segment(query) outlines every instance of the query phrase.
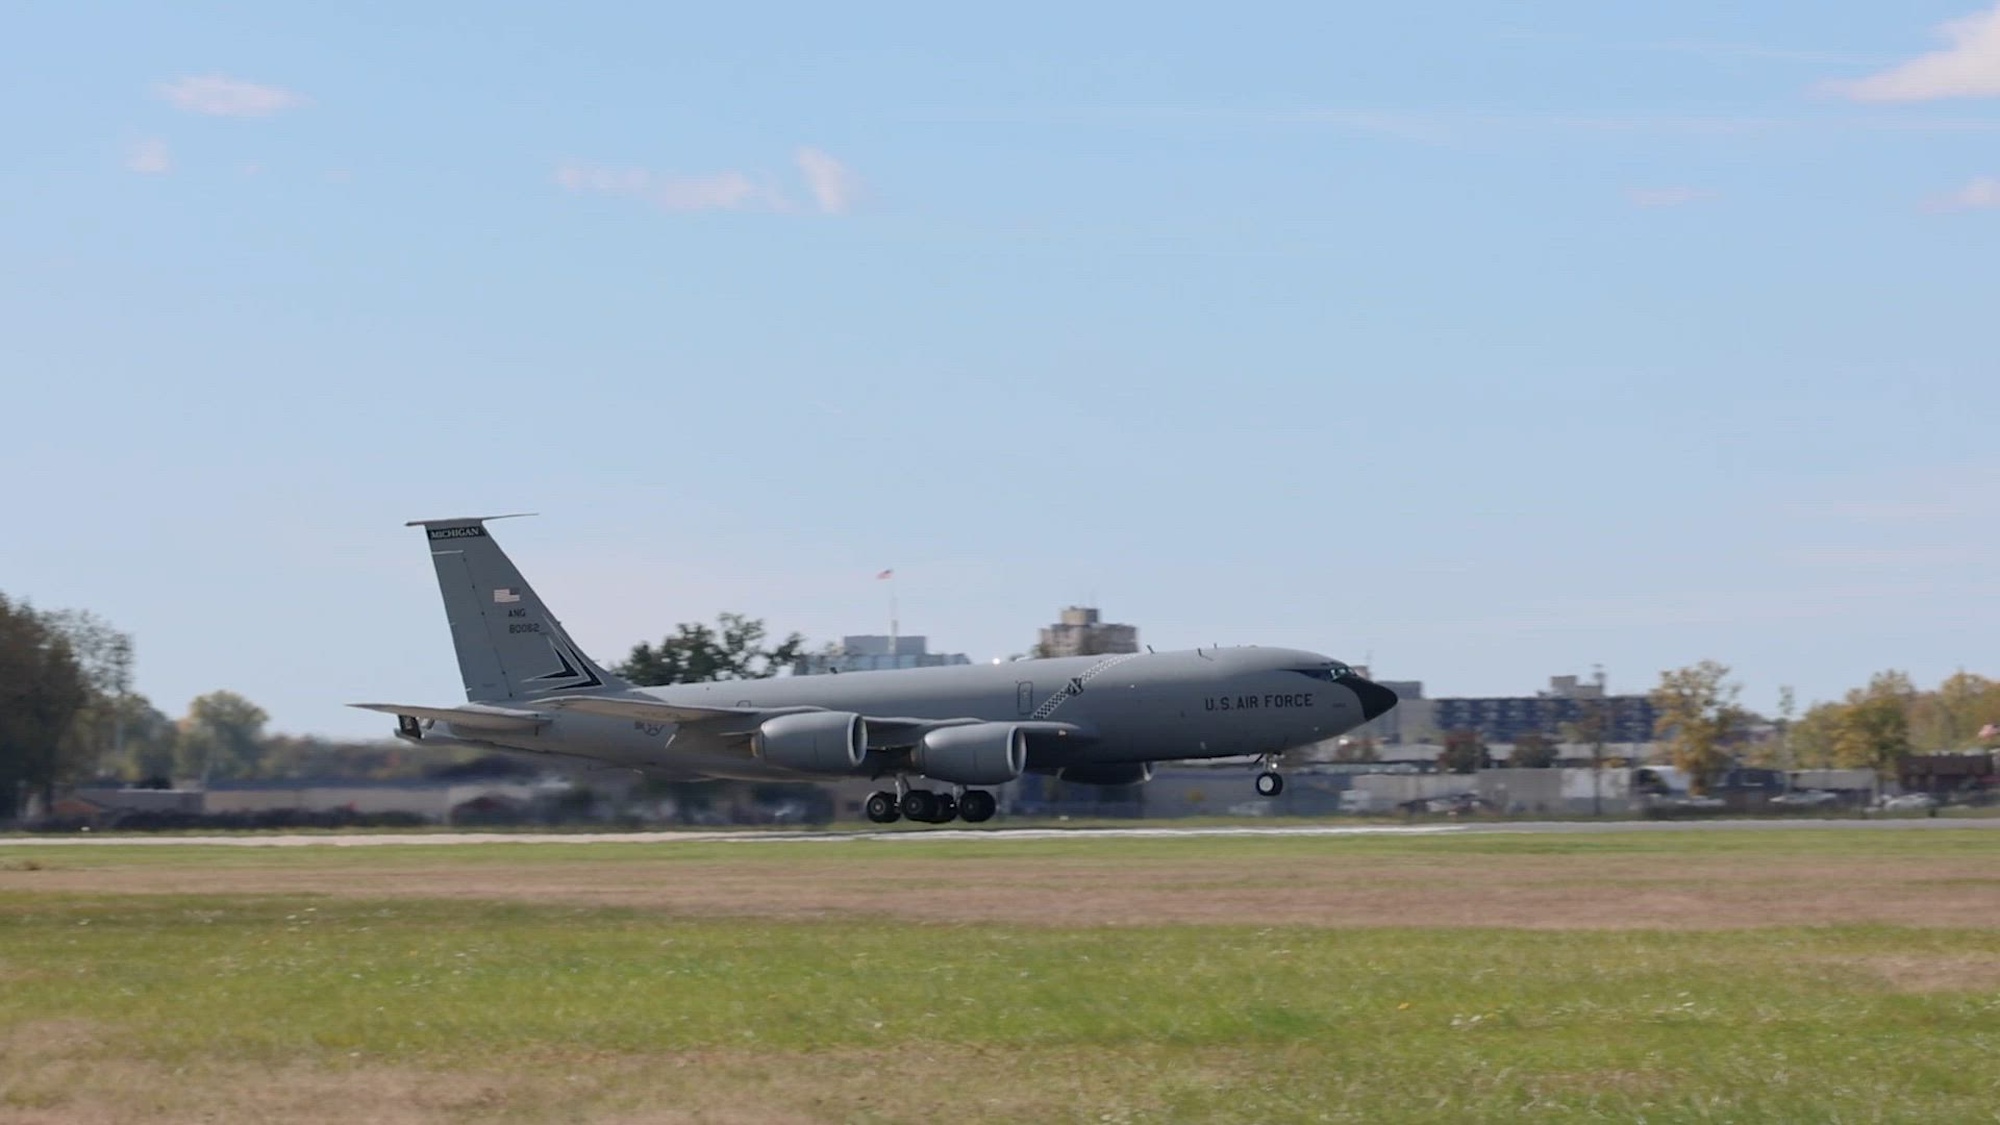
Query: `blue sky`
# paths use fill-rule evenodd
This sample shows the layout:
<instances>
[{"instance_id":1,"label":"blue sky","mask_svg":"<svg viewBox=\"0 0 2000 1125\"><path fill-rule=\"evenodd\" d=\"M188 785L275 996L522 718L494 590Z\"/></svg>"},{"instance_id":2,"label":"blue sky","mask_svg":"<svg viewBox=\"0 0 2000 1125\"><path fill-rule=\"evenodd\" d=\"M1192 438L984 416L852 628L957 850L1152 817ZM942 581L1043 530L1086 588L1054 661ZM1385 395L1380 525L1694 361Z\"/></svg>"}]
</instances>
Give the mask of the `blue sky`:
<instances>
[{"instance_id":1,"label":"blue sky","mask_svg":"<svg viewBox=\"0 0 2000 1125\"><path fill-rule=\"evenodd\" d=\"M904 628L980 658L1022 651L1061 605L1091 599L1158 647L1250 642L1313 647L1446 694L1516 694L1601 662L1620 689L1704 656L1731 663L1760 707L1790 683L1804 700L1832 697L1888 666L1930 682L1961 666L1992 674L1999 617L2000 10L1981 1L1692 3L1654 8L1582 3L1183 7L1020 5L975 14L918 6L667 9L652 5L33 5L0 37L0 357L10 493L0 536L0 592L99 612L137 636L139 688L170 714L218 686L245 692L288 731L378 733L347 701L451 702L460 690L423 545L403 519L533 509L500 536L584 645L608 661L679 622L739 609L819 640L885 627L884 566L897 569Z\"/></svg>"}]
</instances>

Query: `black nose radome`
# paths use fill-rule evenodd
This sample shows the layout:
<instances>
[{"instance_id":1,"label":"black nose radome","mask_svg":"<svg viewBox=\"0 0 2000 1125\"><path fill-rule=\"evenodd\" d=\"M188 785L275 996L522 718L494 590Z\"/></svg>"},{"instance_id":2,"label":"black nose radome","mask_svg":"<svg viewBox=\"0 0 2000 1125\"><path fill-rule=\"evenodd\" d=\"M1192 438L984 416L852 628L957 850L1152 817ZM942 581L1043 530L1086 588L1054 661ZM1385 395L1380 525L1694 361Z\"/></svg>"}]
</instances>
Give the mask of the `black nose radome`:
<instances>
[{"instance_id":1,"label":"black nose radome","mask_svg":"<svg viewBox=\"0 0 2000 1125\"><path fill-rule=\"evenodd\" d=\"M1365 720L1372 720L1387 712L1397 705L1399 698L1393 690L1363 678L1356 677L1344 682L1358 696Z\"/></svg>"}]
</instances>

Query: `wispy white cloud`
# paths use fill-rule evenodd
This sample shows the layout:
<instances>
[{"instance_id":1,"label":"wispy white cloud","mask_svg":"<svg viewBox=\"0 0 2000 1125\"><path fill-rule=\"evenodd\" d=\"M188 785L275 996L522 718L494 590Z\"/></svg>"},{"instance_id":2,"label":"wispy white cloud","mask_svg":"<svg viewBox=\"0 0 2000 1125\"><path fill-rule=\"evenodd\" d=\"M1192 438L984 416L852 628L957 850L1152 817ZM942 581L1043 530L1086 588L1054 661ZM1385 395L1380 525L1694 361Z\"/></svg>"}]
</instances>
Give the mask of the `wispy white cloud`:
<instances>
[{"instance_id":1,"label":"wispy white cloud","mask_svg":"<svg viewBox=\"0 0 2000 1125\"><path fill-rule=\"evenodd\" d=\"M127 155L126 166L132 172L150 175L168 174L172 169L171 152L166 142L159 138L148 138L133 145Z\"/></svg>"},{"instance_id":2,"label":"wispy white cloud","mask_svg":"<svg viewBox=\"0 0 2000 1125\"><path fill-rule=\"evenodd\" d=\"M1682 186L1678 187L1636 189L1627 190L1627 199L1637 207L1648 209L1673 208L1717 198L1719 193L1709 190Z\"/></svg>"},{"instance_id":3,"label":"wispy white cloud","mask_svg":"<svg viewBox=\"0 0 2000 1125\"><path fill-rule=\"evenodd\" d=\"M801 147L795 155L795 160L821 213L835 215L847 213L855 203L859 188L858 180L842 162L817 148Z\"/></svg>"},{"instance_id":4,"label":"wispy white cloud","mask_svg":"<svg viewBox=\"0 0 2000 1125\"><path fill-rule=\"evenodd\" d=\"M801 208L775 184L735 169L700 175L662 173L640 168L620 168L566 161L556 168L555 182L571 193L604 195L637 200L671 213L734 212L797 213ZM847 214L853 207L858 193L858 180L842 162L818 149L805 146L794 157L817 212L829 215Z\"/></svg>"},{"instance_id":5,"label":"wispy white cloud","mask_svg":"<svg viewBox=\"0 0 2000 1125\"><path fill-rule=\"evenodd\" d=\"M1976 178L1958 190L1930 200L1925 209L1937 212L1955 212L1975 210L2000 209L2000 177L1984 176Z\"/></svg>"},{"instance_id":6,"label":"wispy white cloud","mask_svg":"<svg viewBox=\"0 0 2000 1125\"><path fill-rule=\"evenodd\" d=\"M1862 102L1914 102L1959 97L2000 97L2000 3L1992 11L1964 17L1942 25L1939 31L1949 44L1943 49L1918 57L1871 76L1853 81L1827 83L1825 89Z\"/></svg>"},{"instance_id":7,"label":"wispy white cloud","mask_svg":"<svg viewBox=\"0 0 2000 1125\"><path fill-rule=\"evenodd\" d=\"M181 110L213 116L248 118L269 117L306 104L306 99L297 93L280 88L214 74L181 78L159 86L160 95Z\"/></svg>"}]
</instances>

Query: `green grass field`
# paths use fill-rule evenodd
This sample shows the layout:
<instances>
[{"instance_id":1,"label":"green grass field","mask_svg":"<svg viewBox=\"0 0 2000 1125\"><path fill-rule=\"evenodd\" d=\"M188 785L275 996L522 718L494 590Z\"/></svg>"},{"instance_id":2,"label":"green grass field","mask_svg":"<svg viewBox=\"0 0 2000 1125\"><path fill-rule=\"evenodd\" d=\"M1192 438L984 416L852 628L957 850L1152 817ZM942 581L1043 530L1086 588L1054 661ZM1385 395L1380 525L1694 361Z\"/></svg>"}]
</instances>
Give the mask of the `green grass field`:
<instances>
[{"instance_id":1,"label":"green grass field","mask_svg":"<svg viewBox=\"0 0 2000 1125\"><path fill-rule=\"evenodd\" d=\"M1247 879L1340 865L1421 881L1429 870L1604 894L1594 872L1613 861L1653 870L1700 905L1701 864L1853 868L1862 882L1904 865L1935 874L1935 895L1990 894L1997 837L1981 830L1916 833L1725 833L1630 837L1501 837L692 845L513 844L440 849L0 848L0 1121L265 1120L636 1121L1992 1121L2000 1111L2000 932L1984 925L1517 928L1375 918L1364 924L1150 923L1143 900L1113 923L1082 925L933 919L841 910L733 916L727 904L596 905L509 893L514 885L670 880L867 878L916 896L975 895L987 869L1066 894L1078 869L1107 871L1102 895L1154 877L1168 899L1215 893L1205 875L1182 887L1171 879L1191 865L1238 867ZM185 872L242 893L186 893L155 883ZM315 878L312 894L276 889Z\"/></svg>"}]
</instances>

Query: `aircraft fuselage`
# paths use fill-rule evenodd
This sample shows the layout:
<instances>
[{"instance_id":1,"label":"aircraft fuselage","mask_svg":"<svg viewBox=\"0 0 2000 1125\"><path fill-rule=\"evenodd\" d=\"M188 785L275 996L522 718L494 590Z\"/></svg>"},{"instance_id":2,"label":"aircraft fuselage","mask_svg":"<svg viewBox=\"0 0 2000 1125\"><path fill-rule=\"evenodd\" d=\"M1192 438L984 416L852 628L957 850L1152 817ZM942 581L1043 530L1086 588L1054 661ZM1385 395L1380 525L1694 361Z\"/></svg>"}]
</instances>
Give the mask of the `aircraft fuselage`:
<instances>
[{"instance_id":1,"label":"aircraft fuselage","mask_svg":"<svg viewBox=\"0 0 2000 1125\"><path fill-rule=\"evenodd\" d=\"M1071 766L1275 754L1340 735L1368 721L1368 692L1387 692L1357 677L1334 679L1337 662L1313 652L1264 648L1220 648L706 683L637 689L631 694L681 706L767 709L801 707L921 719L1056 723L1076 728L1074 737L1040 737L1030 744L1029 769L1048 770ZM761 779L806 776L761 762L736 730L566 713L535 735L499 735L453 727L454 736L526 751L574 755L671 776Z\"/></svg>"}]
</instances>

